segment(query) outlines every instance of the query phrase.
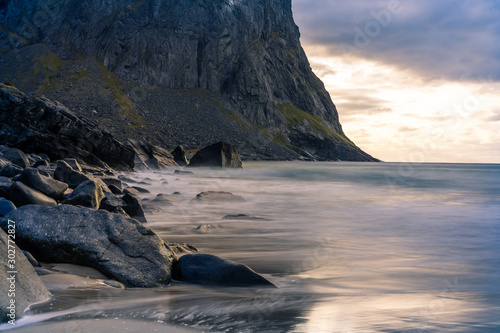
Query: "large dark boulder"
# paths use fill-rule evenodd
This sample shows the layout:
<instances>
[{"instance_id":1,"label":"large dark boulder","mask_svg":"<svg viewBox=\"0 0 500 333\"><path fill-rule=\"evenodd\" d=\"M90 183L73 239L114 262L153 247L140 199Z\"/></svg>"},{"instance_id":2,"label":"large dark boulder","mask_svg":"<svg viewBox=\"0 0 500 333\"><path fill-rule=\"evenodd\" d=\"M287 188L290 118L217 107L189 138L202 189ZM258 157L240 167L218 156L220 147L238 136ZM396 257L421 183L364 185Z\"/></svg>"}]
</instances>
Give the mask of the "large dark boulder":
<instances>
[{"instance_id":1,"label":"large dark boulder","mask_svg":"<svg viewBox=\"0 0 500 333\"><path fill-rule=\"evenodd\" d=\"M2 251L0 258L0 290L2 291L0 295L0 323L5 323L12 320L15 325L15 320L19 319L23 316L25 311L30 305L43 302L49 299L50 294L30 263L21 250L15 245L10 242L6 233L0 229L0 247ZM14 268L10 267L9 259L9 255L14 256L15 264ZM11 282L14 282L15 295L10 292L11 288ZM8 225L3 223L2 228L8 231ZM18 274L12 274L8 271L16 271ZM11 303L12 299L16 303ZM15 308L11 304L15 304Z\"/></svg>"},{"instance_id":2,"label":"large dark boulder","mask_svg":"<svg viewBox=\"0 0 500 333\"><path fill-rule=\"evenodd\" d=\"M36 190L29 187L22 183L17 181L11 186L9 196L10 200L18 207L31 204L43 206L52 207L57 206L57 202L53 199Z\"/></svg>"},{"instance_id":3,"label":"large dark boulder","mask_svg":"<svg viewBox=\"0 0 500 333\"><path fill-rule=\"evenodd\" d=\"M23 168L29 167L30 163L27 157L24 153L24 152L18 149L14 148L10 148L2 152L2 157L10 161L14 164L19 166Z\"/></svg>"},{"instance_id":4,"label":"large dark boulder","mask_svg":"<svg viewBox=\"0 0 500 333\"><path fill-rule=\"evenodd\" d=\"M40 175L39 170L32 168L26 168L21 174L19 181L28 186L56 200L60 199L64 193L68 188L68 184L60 181L56 180Z\"/></svg>"},{"instance_id":5,"label":"large dark boulder","mask_svg":"<svg viewBox=\"0 0 500 333\"><path fill-rule=\"evenodd\" d=\"M170 282L172 262L175 256L173 252L166 248L163 241L151 230L133 219L117 214L113 214L105 211L67 205L63 205L53 208L30 205L18 209L10 213L0 221L0 226L5 229L8 219L16 221L16 243L25 250L31 252L39 261L50 262L68 263L92 267L98 270L107 277L115 279L129 287L160 287L165 286Z\"/></svg>"},{"instance_id":6,"label":"large dark boulder","mask_svg":"<svg viewBox=\"0 0 500 333\"><path fill-rule=\"evenodd\" d=\"M4 125L0 134L0 140L18 148L26 152L45 153L53 160L63 159L69 157L77 158L90 164L104 165L104 162L115 168L130 169L134 167L134 152L129 148L114 139L112 135L99 129L97 124L76 115L59 103L56 104L46 98L35 98L23 93L11 86L0 84L0 123Z\"/></svg>"},{"instance_id":7,"label":"large dark boulder","mask_svg":"<svg viewBox=\"0 0 500 333\"><path fill-rule=\"evenodd\" d=\"M242 162L236 147L226 142L219 142L212 145L206 147L200 150L194 155L189 164L189 166L194 167L215 167L242 168Z\"/></svg>"},{"instance_id":8,"label":"large dark boulder","mask_svg":"<svg viewBox=\"0 0 500 333\"><path fill-rule=\"evenodd\" d=\"M176 280L205 285L213 285L233 287L255 286L266 287L276 287L274 284L245 265L236 263L213 255L205 254L186 254L174 263L172 277Z\"/></svg>"},{"instance_id":9,"label":"large dark boulder","mask_svg":"<svg viewBox=\"0 0 500 333\"><path fill-rule=\"evenodd\" d=\"M182 145L175 148L175 149L172 153L174 160L179 166L186 166L188 163L186 155L186 152Z\"/></svg>"},{"instance_id":10,"label":"large dark boulder","mask_svg":"<svg viewBox=\"0 0 500 333\"><path fill-rule=\"evenodd\" d=\"M91 208L95 209L99 209L100 204L102 199L104 198L104 194L101 187L99 183L93 180L89 180L80 184L76 189L66 196L62 201L62 203L72 205L77 205Z\"/></svg>"}]
</instances>

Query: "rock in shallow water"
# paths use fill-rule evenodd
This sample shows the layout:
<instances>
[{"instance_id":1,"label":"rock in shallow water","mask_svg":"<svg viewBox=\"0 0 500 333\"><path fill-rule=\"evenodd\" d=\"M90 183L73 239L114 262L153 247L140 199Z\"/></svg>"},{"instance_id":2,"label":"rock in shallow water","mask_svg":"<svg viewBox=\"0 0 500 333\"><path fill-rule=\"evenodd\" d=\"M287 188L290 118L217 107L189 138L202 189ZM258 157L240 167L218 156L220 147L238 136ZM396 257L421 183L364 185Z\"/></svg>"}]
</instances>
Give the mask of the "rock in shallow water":
<instances>
[{"instance_id":1,"label":"rock in shallow water","mask_svg":"<svg viewBox=\"0 0 500 333\"><path fill-rule=\"evenodd\" d=\"M213 285L233 287L247 287L251 286L262 287L276 287L274 284L245 265L236 263L213 255L205 254L188 254L181 257L178 261L174 262L172 276L175 280L206 285Z\"/></svg>"},{"instance_id":2,"label":"rock in shallow water","mask_svg":"<svg viewBox=\"0 0 500 333\"><path fill-rule=\"evenodd\" d=\"M197 195L192 201L193 202L205 203L224 202L238 202L245 201L243 197L235 195L229 192L213 191L210 191L206 192L202 192L198 194Z\"/></svg>"},{"instance_id":3,"label":"rock in shallow water","mask_svg":"<svg viewBox=\"0 0 500 333\"><path fill-rule=\"evenodd\" d=\"M67 205L63 205L53 208L32 205L22 207L10 213L0 221L0 226L5 229L8 219L16 221L16 240L19 246L35 255L37 260L47 262L71 263L95 268L108 277L115 279L129 287L161 287L167 285L170 281L171 267L175 254L164 246L164 242L153 232L135 220L121 215L109 213L105 211Z\"/></svg>"}]
</instances>

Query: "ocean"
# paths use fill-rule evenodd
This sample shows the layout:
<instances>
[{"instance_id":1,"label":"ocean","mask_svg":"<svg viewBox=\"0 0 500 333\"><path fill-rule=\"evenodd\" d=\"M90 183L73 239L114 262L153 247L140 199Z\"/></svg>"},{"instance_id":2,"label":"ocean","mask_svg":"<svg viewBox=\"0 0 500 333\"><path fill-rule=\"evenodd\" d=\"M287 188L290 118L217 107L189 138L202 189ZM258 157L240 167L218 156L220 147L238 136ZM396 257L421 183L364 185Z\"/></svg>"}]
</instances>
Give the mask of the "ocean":
<instances>
[{"instance_id":1,"label":"ocean","mask_svg":"<svg viewBox=\"0 0 500 333\"><path fill-rule=\"evenodd\" d=\"M280 288L274 289L207 287L176 282L167 288L153 289L119 289L99 284L58 286L52 288L53 298L49 303L34 307L13 331L40 332L93 332L134 331L133 327L142 332L308 332L312 333L385 332L500 332L500 164L432 164L313 162L245 162L242 170L193 169L194 174L175 174L171 171L135 173L127 176L136 180L152 193L144 196L144 203L160 207L154 215L148 215L148 226L169 242L184 242L194 245L202 253L210 253L245 264L265 276ZM191 201L199 192L226 191L245 198L242 202L195 203ZM151 201L158 193L169 194L179 192L169 205Z\"/></svg>"}]
</instances>

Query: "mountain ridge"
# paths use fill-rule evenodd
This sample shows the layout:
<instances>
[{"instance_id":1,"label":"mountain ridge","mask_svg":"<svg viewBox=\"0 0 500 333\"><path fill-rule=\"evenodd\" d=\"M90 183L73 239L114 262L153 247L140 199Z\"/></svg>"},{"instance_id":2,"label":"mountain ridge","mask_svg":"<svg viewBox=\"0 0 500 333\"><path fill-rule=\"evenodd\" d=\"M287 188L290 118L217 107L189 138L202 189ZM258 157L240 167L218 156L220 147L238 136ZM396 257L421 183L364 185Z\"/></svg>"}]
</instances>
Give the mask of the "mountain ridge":
<instances>
[{"instance_id":1,"label":"mountain ridge","mask_svg":"<svg viewBox=\"0 0 500 333\"><path fill-rule=\"evenodd\" d=\"M40 2L23 0L18 2L7 2L0 11L1 29L6 41L0 47L0 79L28 92L59 100L64 104L95 120L122 140L129 138L146 140L169 147L182 144L188 148L197 148L221 140L233 141L247 157L265 158L376 161L346 137L339 122L337 110L323 84L313 73L300 43L299 31L293 20L291 0L216 0L163 1L155 0L128 1L108 0L49 0Z\"/></svg>"}]
</instances>

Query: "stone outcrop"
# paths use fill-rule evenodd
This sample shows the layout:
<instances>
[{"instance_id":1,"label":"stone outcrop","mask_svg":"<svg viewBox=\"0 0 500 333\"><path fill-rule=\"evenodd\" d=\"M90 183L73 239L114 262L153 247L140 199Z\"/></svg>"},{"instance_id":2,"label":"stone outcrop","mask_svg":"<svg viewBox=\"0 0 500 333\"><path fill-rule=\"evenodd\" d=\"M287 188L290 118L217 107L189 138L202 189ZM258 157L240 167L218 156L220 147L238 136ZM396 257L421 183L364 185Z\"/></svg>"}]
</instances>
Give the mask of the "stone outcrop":
<instances>
[{"instance_id":1,"label":"stone outcrop","mask_svg":"<svg viewBox=\"0 0 500 333\"><path fill-rule=\"evenodd\" d=\"M190 161L189 166L194 167L205 167L238 168L242 168L242 162L239 154L236 148L232 145L226 142L219 142L203 148L196 153Z\"/></svg>"},{"instance_id":2,"label":"stone outcrop","mask_svg":"<svg viewBox=\"0 0 500 333\"><path fill-rule=\"evenodd\" d=\"M113 167L125 169L134 168L134 152L114 139L112 135L99 129L96 124L78 116L62 105L43 98L35 98L22 92L11 86L0 84L0 141L16 147L26 152L41 153L47 154L53 160L61 159L71 156L82 160L88 163L104 167L106 163Z\"/></svg>"}]
</instances>

